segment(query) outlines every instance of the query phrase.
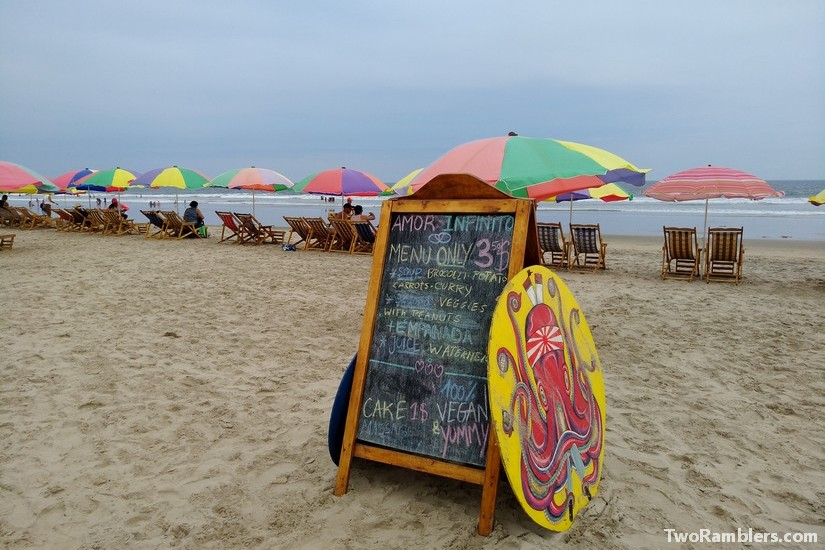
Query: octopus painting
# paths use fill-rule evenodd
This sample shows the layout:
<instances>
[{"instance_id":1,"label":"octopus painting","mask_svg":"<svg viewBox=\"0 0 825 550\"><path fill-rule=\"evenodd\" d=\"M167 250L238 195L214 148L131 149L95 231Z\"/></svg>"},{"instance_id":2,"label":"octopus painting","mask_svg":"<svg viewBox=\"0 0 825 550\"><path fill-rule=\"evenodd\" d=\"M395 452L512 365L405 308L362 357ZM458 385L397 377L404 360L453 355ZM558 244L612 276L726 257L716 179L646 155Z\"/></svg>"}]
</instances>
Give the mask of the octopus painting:
<instances>
[{"instance_id":1,"label":"octopus painting","mask_svg":"<svg viewBox=\"0 0 825 550\"><path fill-rule=\"evenodd\" d=\"M493 317L488 350L491 411L506 472L515 493L525 510L538 523L550 529L559 531L568 529L578 511L596 494L602 470L605 411L604 389L601 368L589 328L576 301L562 280L546 268L535 266L524 270L511 280L501 295Z\"/></svg>"}]
</instances>

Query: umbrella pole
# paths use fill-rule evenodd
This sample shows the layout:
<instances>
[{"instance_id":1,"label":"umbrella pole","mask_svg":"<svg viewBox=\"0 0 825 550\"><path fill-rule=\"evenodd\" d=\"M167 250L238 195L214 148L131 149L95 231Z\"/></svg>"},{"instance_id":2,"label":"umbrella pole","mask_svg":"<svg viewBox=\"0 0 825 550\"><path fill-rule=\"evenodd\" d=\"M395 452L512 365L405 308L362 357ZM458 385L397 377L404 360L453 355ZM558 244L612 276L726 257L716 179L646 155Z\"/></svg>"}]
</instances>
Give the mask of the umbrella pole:
<instances>
[{"instance_id":1,"label":"umbrella pole","mask_svg":"<svg viewBox=\"0 0 825 550\"><path fill-rule=\"evenodd\" d=\"M572 225L573 206L573 202L574 202L571 197L570 203L569 220L569 224Z\"/></svg>"},{"instance_id":2,"label":"umbrella pole","mask_svg":"<svg viewBox=\"0 0 825 550\"><path fill-rule=\"evenodd\" d=\"M178 191L179 190L175 189L175 193L176 195L175 199L176 209L177 213L180 214L180 212L178 200Z\"/></svg>"},{"instance_id":3,"label":"umbrella pole","mask_svg":"<svg viewBox=\"0 0 825 550\"><path fill-rule=\"evenodd\" d=\"M707 217L708 211L708 199L707 197L705 203L704 220L702 230L702 249L704 249L706 244Z\"/></svg>"},{"instance_id":4,"label":"umbrella pole","mask_svg":"<svg viewBox=\"0 0 825 550\"><path fill-rule=\"evenodd\" d=\"M252 198L253 216L256 217L255 200L255 191L253 188L252 193Z\"/></svg>"}]
</instances>

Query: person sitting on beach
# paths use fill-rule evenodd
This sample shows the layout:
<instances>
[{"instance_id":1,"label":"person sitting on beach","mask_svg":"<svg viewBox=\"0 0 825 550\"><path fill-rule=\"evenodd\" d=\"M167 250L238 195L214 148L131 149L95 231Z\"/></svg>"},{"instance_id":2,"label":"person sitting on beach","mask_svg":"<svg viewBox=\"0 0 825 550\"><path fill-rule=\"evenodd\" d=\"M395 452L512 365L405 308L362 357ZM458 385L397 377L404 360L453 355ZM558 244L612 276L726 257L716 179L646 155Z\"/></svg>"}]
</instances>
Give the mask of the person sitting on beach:
<instances>
[{"instance_id":1,"label":"person sitting on beach","mask_svg":"<svg viewBox=\"0 0 825 550\"><path fill-rule=\"evenodd\" d=\"M14 223L19 223L21 216L14 210L9 206L8 201L8 195L3 194L0 200L0 223L5 223L10 225Z\"/></svg>"},{"instance_id":2,"label":"person sitting on beach","mask_svg":"<svg viewBox=\"0 0 825 550\"><path fill-rule=\"evenodd\" d=\"M194 222L196 228L201 228L204 224L204 216L198 208L198 201L191 201L189 207L184 211L183 218L184 222Z\"/></svg>"},{"instance_id":3,"label":"person sitting on beach","mask_svg":"<svg viewBox=\"0 0 825 550\"><path fill-rule=\"evenodd\" d=\"M350 219L352 221L371 221L375 219L375 215L371 212L367 214L363 214L363 207L360 205L356 205L354 208L354 213Z\"/></svg>"},{"instance_id":4,"label":"person sitting on beach","mask_svg":"<svg viewBox=\"0 0 825 550\"><path fill-rule=\"evenodd\" d=\"M337 219L342 219L346 220L350 219L353 213L352 205L349 202L343 205L342 211L334 214L330 214L330 217L333 217Z\"/></svg>"},{"instance_id":5,"label":"person sitting on beach","mask_svg":"<svg viewBox=\"0 0 825 550\"><path fill-rule=\"evenodd\" d=\"M110 209L119 210L121 215L124 219L127 218L126 212L129 208L127 205L119 203L118 198L112 198L111 202L107 208Z\"/></svg>"}]
</instances>

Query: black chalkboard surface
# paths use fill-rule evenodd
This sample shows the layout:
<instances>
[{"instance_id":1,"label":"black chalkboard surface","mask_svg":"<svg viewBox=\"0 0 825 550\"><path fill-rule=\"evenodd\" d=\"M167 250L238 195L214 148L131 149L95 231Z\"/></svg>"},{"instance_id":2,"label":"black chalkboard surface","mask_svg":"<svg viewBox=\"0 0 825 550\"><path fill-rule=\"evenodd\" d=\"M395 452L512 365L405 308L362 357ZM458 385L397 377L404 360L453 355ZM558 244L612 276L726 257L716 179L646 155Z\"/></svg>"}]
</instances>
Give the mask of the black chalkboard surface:
<instances>
[{"instance_id":1,"label":"black chalkboard surface","mask_svg":"<svg viewBox=\"0 0 825 550\"><path fill-rule=\"evenodd\" d=\"M374 461L481 485L478 533L485 536L492 532L501 459L495 436L491 431L487 397L486 356L488 333L496 300L506 283L525 266L541 262L535 219L535 204L529 200L511 198L470 174L441 174L422 186L414 195L386 200L382 206L366 303L334 493L339 496L347 493L353 459Z\"/></svg>"},{"instance_id":2,"label":"black chalkboard surface","mask_svg":"<svg viewBox=\"0 0 825 550\"><path fill-rule=\"evenodd\" d=\"M513 214L394 213L391 218L383 271L357 433L358 440L443 460L484 467L490 427L486 374L487 368L487 340L495 301L507 282L515 218Z\"/></svg>"}]
</instances>

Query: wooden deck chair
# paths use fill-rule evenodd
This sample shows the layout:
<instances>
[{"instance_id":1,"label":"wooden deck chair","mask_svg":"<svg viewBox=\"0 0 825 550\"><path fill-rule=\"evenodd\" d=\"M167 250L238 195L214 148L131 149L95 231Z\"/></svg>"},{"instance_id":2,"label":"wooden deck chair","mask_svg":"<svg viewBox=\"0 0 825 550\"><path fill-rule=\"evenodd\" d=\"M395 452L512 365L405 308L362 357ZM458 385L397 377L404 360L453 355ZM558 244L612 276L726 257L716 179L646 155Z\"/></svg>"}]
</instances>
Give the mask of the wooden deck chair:
<instances>
[{"instance_id":1,"label":"wooden deck chair","mask_svg":"<svg viewBox=\"0 0 825 550\"><path fill-rule=\"evenodd\" d=\"M339 252L352 253L356 238L356 233L354 228L349 221L339 218L333 217L329 219L332 234L328 243L328 250L334 252Z\"/></svg>"},{"instance_id":2,"label":"wooden deck chair","mask_svg":"<svg viewBox=\"0 0 825 550\"><path fill-rule=\"evenodd\" d=\"M90 215L90 211L86 209L79 205L77 205L69 211L72 215L75 223L75 227L78 231L82 231L86 229L88 225L92 223Z\"/></svg>"},{"instance_id":3,"label":"wooden deck chair","mask_svg":"<svg viewBox=\"0 0 825 550\"><path fill-rule=\"evenodd\" d=\"M587 269L592 268L594 272L600 269L606 269L606 264L605 262L607 243L603 242L601 237L599 224L570 224L570 228L572 247L572 251L568 266L569 271L575 268Z\"/></svg>"},{"instance_id":4,"label":"wooden deck chair","mask_svg":"<svg viewBox=\"0 0 825 550\"><path fill-rule=\"evenodd\" d=\"M19 226L22 220L22 217L18 211L14 207L8 206L0 209L0 224L10 226Z\"/></svg>"},{"instance_id":5,"label":"wooden deck chair","mask_svg":"<svg viewBox=\"0 0 825 550\"><path fill-rule=\"evenodd\" d=\"M124 219L120 212L114 209L102 209L100 212L105 222L105 225L101 234L107 235L105 234L121 235L121 228L123 219Z\"/></svg>"},{"instance_id":6,"label":"wooden deck chair","mask_svg":"<svg viewBox=\"0 0 825 550\"><path fill-rule=\"evenodd\" d=\"M9 250L13 249L13 245L15 234L7 234L5 235L0 235L0 250L8 249Z\"/></svg>"},{"instance_id":7,"label":"wooden deck chair","mask_svg":"<svg viewBox=\"0 0 825 550\"><path fill-rule=\"evenodd\" d=\"M125 217L118 211L114 209L104 209L102 212L108 224L104 229L104 234L112 234L116 235L133 234L138 235L144 233L148 224L138 223Z\"/></svg>"},{"instance_id":8,"label":"wooden deck chair","mask_svg":"<svg viewBox=\"0 0 825 550\"><path fill-rule=\"evenodd\" d=\"M705 251L705 278L708 284L712 277L714 280L738 283L741 277L744 252L743 241L743 227L738 228L708 228L708 238Z\"/></svg>"},{"instance_id":9,"label":"wooden deck chair","mask_svg":"<svg viewBox=\"0 0 825 550\"><path fill-rule=\"evenodd\" d=\"M241 223L232 212L222 211L215 211L216 214L222 222L221 234L219 242L220 243L233 239L239 243L243 241L243 226Z\"/></svg>"},{"instance_id":10,"label":"wooden deck chair","mask_svg":"<svg viewBox=\"0 0 825 550\"><path fill-rule=\"evenodd\" d=\"M89 233L98 233L103 234L109 224L109 223L104 216L102 209L93 209L88 211L85 228L87 229Z\"/></svg>"},{"instance_id":11,"label":"wooden deck chair","mask_svg":"<svg viewBox=\"0 0 825 550\"><path fill-rule=\"evenodd\" d=\"M356 237L352 247L352 252L358 254L373 254L377 231L370 221L363 221L349 222L353 227Z\"/></svg>"},{"instance_id":12,"label":"wooden deck chair","mask_svg":"<svg viewBox=\"0 0 825 550\"><path fill-rule=\"evenodd\" d=\"M203 238L198 232L194 222L190 222L184 221L176 211L160 211L167 223L167 228L170 236L172 236L179 240L188 237Z\"/></svg>"},{"instance_id":13,"label":"wooden deck chair","mask_svg":"<svg viewBox=\"0 0 825 550\"><path fill-rule=\"evenodd\" d=\"M302 242L306 242L306 239L309 234L309 228L301 217L292 217L284 216L284 219L290 228L289 234L286 240L288 244L298 245ZM299 239L293 243L292 240L293 235L297 236Z\"/></svg>"},{"instance_id":14,"label":"wooden deck chair","mask_svg":"<svg viewBox=\"0 0 825 550\"><path fill-rule=\"evenodd\" d=\"M309 229L304 248L308 250L317 250L326 251L330 238L333 236L329 225L320 217L306 217L302 218Z\"/></svg>"},{"instance_id":15,"label":"wooden deck chair","mask_svg":"<svg viewBox=\"0 0 825 550\"><path fill-rule=\"evenodd\" d=\"M559 269L563 268L568 264L569 244L566 242L561 224L557 222L545 222L541 223L537 223L538 237L541 251L542 265Z\"/></svg>"},{"instance_id":16,"label":"wooden deck chair","mask_svg":"<svg viewBox=\"0 0 825 550\"><path fill-rule=\"evenodd\" d=\"M275 229L272 225L263 225L253 214L249 214L233 213L241 223L245 238L241 240L244 243L248 242L257 245L268 242L275 244L282 244L284 241L285 231Z\"/></svg>"},{"instance_id":17,"label":"wooden deck chair","mask_svg":"<svg viewBox=\"0 0 825 550\"><path fill-rule=\"evenodd\" d=\"M56 230L63 231L72 231L74 224L74 219L71 213L64 209L58 208L51 210L58 216L55 220L55 226Z\"/></svg>"},{"instance_id":18,"label":"wooden deck chair","mask_svg":"<svg viewBox=\"0 0 825 550\"><path fill-rule=\"evenodd\" d=\"M38 227L42 227L53 226L54 222L49 216L37 214L25 207L14 207L18 213L21 219L19 226L20 229L34 229Z\"/></svg>"},{"instance_id":19,"label":"wooden deck chair","mask_svg":"<svg viewBox=\"0 0 825 550\"><path fill-rule=\"evenodd\" d=\"M150 210L139 210L148 219L148 224L146 225L145 238L154 238L163 239L168 236L172 236L172 230L169 226L165 218L160 211ZM155 228L153 233L152 227Z\"/></svg>"},{"instance_id":20,"label":"wooden deck chair","mask_svg":"<svg viewBox=\"0 0 825 550\"><path fill-rule=\"evenodd\" d=\"M701 251L699 248L696 228L674 227L663 227L664 235L664 243L662 251L662 263L661 278L685 278L690 282L699 275Z\"/></svg>"}]
</instances>

